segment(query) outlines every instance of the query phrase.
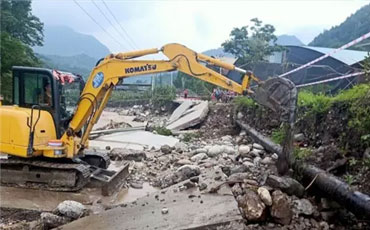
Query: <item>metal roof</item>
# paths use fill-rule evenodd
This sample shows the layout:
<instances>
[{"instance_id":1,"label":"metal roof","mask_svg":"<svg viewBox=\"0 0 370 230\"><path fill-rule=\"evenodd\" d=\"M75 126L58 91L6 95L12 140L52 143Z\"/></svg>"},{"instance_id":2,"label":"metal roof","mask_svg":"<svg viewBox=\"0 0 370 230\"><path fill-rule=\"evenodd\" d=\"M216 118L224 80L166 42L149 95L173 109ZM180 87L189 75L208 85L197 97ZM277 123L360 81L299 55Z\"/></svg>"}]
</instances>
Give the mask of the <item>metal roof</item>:
<instances>
[{"instance_id":1,"label":"metal roof","mask_svg":"<svg viewBox=\"0 0 370 230\"><path fill-rule=\"evenodd\" d=\"M363 51L350 50L346 49L345 50L339 51L334 54L333 54L330 56L348 65L352 65L361 61L364 60L367 55L367 52ZM329 53L335 50L336 49L330 48L319 47L307 46L298 46L300 47L310 49L316 51L320 53L325 54Z\"/></svg>"}]
</instances>

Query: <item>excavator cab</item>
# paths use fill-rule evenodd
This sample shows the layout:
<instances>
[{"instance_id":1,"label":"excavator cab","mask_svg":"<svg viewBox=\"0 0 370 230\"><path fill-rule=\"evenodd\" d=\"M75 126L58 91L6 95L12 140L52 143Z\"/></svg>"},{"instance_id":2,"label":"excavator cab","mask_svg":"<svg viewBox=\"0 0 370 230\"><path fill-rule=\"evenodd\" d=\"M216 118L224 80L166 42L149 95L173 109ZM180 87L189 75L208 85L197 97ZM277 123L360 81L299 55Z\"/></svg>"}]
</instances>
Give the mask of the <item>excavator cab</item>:
<instances>
[{"instance_id":1,"label":"excavator cab","mask_svg":"<svg viewBox=\"0 0 370 230\"><path fill-rule=\"evenodd\" d=\"M68 126L70 120L71 120L73 112L77 104L81 92L84 86L84 82L81 76L55 70L41 68L25 67L14 66L13 69L13 105L17 105L22 108L32 108L38 110L46 111L50 113L53 119L55 125L56 137L60 138Z\"/></svg>"}]
</instances>

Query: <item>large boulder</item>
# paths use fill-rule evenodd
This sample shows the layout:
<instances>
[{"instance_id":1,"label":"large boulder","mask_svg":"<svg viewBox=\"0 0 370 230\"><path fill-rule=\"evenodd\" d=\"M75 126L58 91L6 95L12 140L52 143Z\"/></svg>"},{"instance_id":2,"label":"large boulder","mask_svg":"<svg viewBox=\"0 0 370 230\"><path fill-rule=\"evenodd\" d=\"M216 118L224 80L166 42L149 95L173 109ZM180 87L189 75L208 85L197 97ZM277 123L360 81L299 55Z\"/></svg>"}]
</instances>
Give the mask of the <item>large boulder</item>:
<instances>
[{"instance_id":1,"label":"large boulder","mask_svg":"<svg viewBox=\"0 0 370 230\"><path fill-rule=\"evenodd\" d=\"M272 205L270 211L270 213L275 222L283 225L287 225L290 224L292 217L292 212L290 204L287 195L280 191L281 190L277 190L272 193Z\"/></svg>"},{"instance_id":2,"label":"large boulder","mask_svg":"<svg viewBox=\"0 0 370 230\"><path fill-rule=\"evenodd\" d=\"M183 177L187 179L192 177L197 176L200 174L200 168L198 166L194 165L184 165L177 169L177 173L183 174L182 175Z\"/></svg>"},{"instance_id":3,"label":"large boulder","mask_svg":"<svg viewBox=\"0 0 370 230\"><path fill-rule=\"evenodd\" d=\"M239 205L242 209L244 213L247 220L252 221L262 221L265 219L266 215L265 209L266 207L265 205L256 192L252 190L246 188L244 196L238 196L237 200Z\"/></svg>"},{"instance_id":4,"label":"large boulder","mask_svg":"<svg viewBox=\"0 0 370 230\"><path fill-rule=\"evenodd\" d=\"M73 218L71 219L76 219L81 217L86 214L87 210L85 206L82 204L78 202L70 200L66 200L62 202L57 206L57 212L61 214L66 217Z\"/></svg>"},{"instance_id":5,"label":"large boulder","mask_svg":"<svg viewBox=\"0 0 370 230\"><path fill-rule=\"evenodd\" d=\"M298 197L302 197L304 194L305 190L304 188L299 182L292 178L288 177L281 177L273 175L269 175L266 181L266 184L274 188L280 189L281 190L289 195L295 195Z\"/></svg>"}]
</instances>

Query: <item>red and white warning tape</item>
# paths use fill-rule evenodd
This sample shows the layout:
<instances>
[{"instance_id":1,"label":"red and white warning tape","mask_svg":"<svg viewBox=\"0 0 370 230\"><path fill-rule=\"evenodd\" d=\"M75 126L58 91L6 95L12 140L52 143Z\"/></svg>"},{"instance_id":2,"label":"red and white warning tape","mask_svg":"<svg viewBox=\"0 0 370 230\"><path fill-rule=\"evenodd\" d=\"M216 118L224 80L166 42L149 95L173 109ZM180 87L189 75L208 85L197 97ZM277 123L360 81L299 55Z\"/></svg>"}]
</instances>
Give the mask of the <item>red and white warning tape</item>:
<instances>
[{"instance_id":1,"label":"red and white warning tape","mask_svg":"<svg viewBox=\"0 0 370 230\"><path fill-rule=\"evenodd\" d=\"M358 38L346 44L339 48L334 50L331 52L319 57L319 58L313 60L297 68L280 75L277 77L283 77L298 71L307 67L314 64L315 63L326 58L327 57L332 55L342 50L352 46L370 37L370 32L367 33Z\"/></svg>"},{"instance_id":2,"label":"red and white warning tape","mask_svg":"<svg viewBox=\"0 0 370 230\"><path fill-rule=\"evenodd\" d=\"M347 78L356 76L361 75L366 73L364 72L358 72L354 73L346 75L333 78L319 81L314 82L310 83L303 84L299 85L296 85L296 88L300 88L313 85L320 84L333 81Z\"/></svg>"}]
</instances>

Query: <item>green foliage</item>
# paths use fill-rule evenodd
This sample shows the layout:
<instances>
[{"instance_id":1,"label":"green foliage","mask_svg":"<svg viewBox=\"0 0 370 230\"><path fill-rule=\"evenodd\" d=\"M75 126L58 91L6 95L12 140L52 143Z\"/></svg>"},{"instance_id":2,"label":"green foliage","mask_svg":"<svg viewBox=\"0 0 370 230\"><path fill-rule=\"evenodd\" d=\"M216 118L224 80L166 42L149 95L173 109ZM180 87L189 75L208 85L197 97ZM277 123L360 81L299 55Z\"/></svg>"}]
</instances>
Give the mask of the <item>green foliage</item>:
<instances>
[{"instance_id":1,"label":"green foliage","mask_svg":"<svg viewBox=\"0 0 370 230\"><path fill-rule=\"evenodd\" d=\"M29 46L34 46L36 45L41 46L43 42L43 23L36 16L32 15L31 8L31 0L24 0L20 1L14 0L1 0L1 33L5 33L9 34L12 38L16 39Z\"/></svg>"},{"instance_id":2,"label":"green foliage","mask_svg":"<svg viewBox=\"0 0 370 230\"><path fill-rule=\"evenodd\" d=\"M355 13L349 17L342 23L338 26L335 26L330 29L325 31L317 36L309 45L312 46L330 47L335 48L339 47L369 32L370 24L370 3L360 9ZM360 45L363 44L369 43L370 39L367 39L360 44L351 48L354 49L370 51L370 46Z\"/></svg>"},{"instance_id":3,"label":"green foliage","mask_svg":"<svg viewBox=\"0 0 370 230\"><path fill-rule=\"evenodd\" d=\"M353 175L349 174L345 174L347 175L344 175L344 179L345 181L348 185L352 185L354 181L354 179L355 179Z\"/></svg>"},{"instance_id":4,"label":"green foliage","mask_svg":"<svg viewBox=\"0 0 370 230\"><path fill-rule=\"evenodd\" d=\"M197 132L193 132L195 133L185 133L184 136L182 140L185 142L190 142L192 140L200 137L200 134Z\"/></svg>"},{"instance_id":5,"label":"green foliage","mask_svg":"<svg viewBox=\"0 0 370 230\"><path fill-rule=\"evenodd\" d=\"M323 94L315 94L309 91L300 91L298 95L298 106L308 108L310 113L321 114L327 112L330 107L332 102L331 98Z\"/></svg>"},{"instance_id":6,"label":"green foliage","mask_svg":"<svg viewBox=\"0 0 370 230\"><path fill-rule=\"evenodd\" d=\"M308 148L302 148L296 147L298 148L294 148L293 155L294 153L295 159L304 159L311 155L312 155L312 150Z\"/></svg>"},{"instance_id":7,"label":"green foliage","mask_svg":"<svg viewBox=\"0 0 370 230\"><path fill-rule=\"evenodd\" d=\"M285 136L285 132L283 128L281 126L280 128L273 130L272 133L271 137L272 141L276 143L277 144L282 144L284 140Z\"/></svg>"},{"instance_id":8,"label":"green foliage","mask_svg":"<svg viewBox=\"0 0 370 230\"><path fill-rule=\"evenodd\" d=\"M178 89L188 89L190 92L190 94L203 95L210 95L213 90L216 86L209 83L193 77L189 75L182 72L178 72L178 74L176 78L175 78L173 82L174 86Z\"/></svg>"},{"instance_id":9,"label":"green foliage","mask_svg":"<svg viewBox=\"0 0 370 230\"><path fill-rule=\"evenodd\" d=\"M162 106L167 104L176 98L176 91L175 87L171 86L160 86L154 88L152 96L152 101L153 105L158 106Z\"/></svg>"},{"instance_id":10,"label":"green foliage","mask_svg":"<svg viewBox=\"0 0 370 230\"><path fill-rule=\"evenodd\" d=\"M370 147L370 134L365 134L367 135L362 135L361 137L361 141L364 146L366 147Z\"/></svg>"},{"instance_id":11,"label":"green foliage","mask_svg":"<svg viewBox=\"0 0 370 230\"><path fill-rule=\"evenodd\" d=\"M277 39L274 34L275 30L274 26L268 24L262 25L262 21L255 18L250 21L254 23L251 27L245 26L239 28L235 28L231 31L230 35L230 39L221 44L224 49L224 51L232 54L238 58L243 64L253 65L261 61L263 61L266 56L270 55L274 52L283 50L282 46L279 46L274 43ZM275 45L271 45L272 42Z\"/></svg>"},{"instance_id":12,"label":"green foliage","mask_svg":"<svg viewBox=\"0 0 370 230\"><path fill-rule=\"evenodd\" d=\"M162 127L156 126L158 127L154 127L154 129L157 133L158 134L166 136L168 136L172 135L172 134L171 130L164 128L166 127Z\"/></svg>"},{"instance_id":13,"label":"green foliage","mask_svg":"<svg viewBox=\"0 0 370 230\"><path fill-rule=\"evenodd\" d=\"M257 108L258 106L258 104L252 99L248 97L244 96L238 96L233 99L233 103L238 107L236 108Z\"/></svg>"},{"instance_id":14,"label":"green foliage","mask_svg":"<svg viewBox=\"0 0 370 230\"><path fill-rule=\"evenodd\" d=\"M30 46L35 45L42 45L42 29L43 25L38 18L32 15L31 10L31 1L17 1L3 0L1 3L1 61L1 83L0 88L1 94L4 98L4 104L10 103L12 96L12 82L11 67L17 65L34 66L38 66L41 64L38 59L34 54Z\"/></svg>"},{"instance_id":15,"label":"green foliage","mask_svg":"<svg viewBox=\"0 0 370 230\"><path fill-rule=\"evenodd\" d=\"M342 91L335 96L328 96L321 94L315 94L311 92L307 91L303 91L299 92L298 97L298 106L303 107L307 110L306 115L318 115L322 114L327 113L330 108L333 104L344 104L348 105L350 118L348 123L349 127L353 128L360 132L360 133L369 134L370 126L370 84L359 84L350 89Z\"/></svg>"},{"instance_id":16,"label":"green foliage","mask_svg":"<svg viewBox=\"0 0 370 230\"><path fill-rule=\"evenodd\" d=\"M356 129L361 132L368 134L370 134L370 84L360 84L348 90L343 91L333 98L333 102L342 102L349 104L349 109L351 116L351 118L349 122L349 126Z\"/></svg>"},{"instance_id":17,"label":"green foliage","mask_svg":"<svg viewBox=\"0 0 370 230\"><path fill-rule=\"evenodd\" d=\"M349 161L349 166L351 166L351 167L356 165L358 162L355 158L351 158Z\"/></svg>"}]
</instances>

